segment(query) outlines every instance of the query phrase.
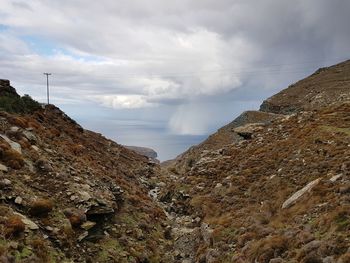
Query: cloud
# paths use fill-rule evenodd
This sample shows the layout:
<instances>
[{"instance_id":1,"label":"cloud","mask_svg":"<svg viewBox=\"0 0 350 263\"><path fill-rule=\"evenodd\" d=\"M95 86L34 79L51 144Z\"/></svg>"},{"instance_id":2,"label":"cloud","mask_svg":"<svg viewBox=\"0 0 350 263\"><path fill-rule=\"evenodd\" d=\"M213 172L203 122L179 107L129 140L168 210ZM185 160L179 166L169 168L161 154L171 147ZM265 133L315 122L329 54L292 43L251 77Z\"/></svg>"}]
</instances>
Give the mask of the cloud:
<instances>
[{"instance_id":1,"label":"cloud","mask_svg":"<svg viewBox=\"0 0 350 263\"><path fill-rule=\"evenodd\" d=\"M148 107L155 106L154 104L148 103L144 96L134 95L96 95L98 96L90 97L90 99L91 99L99 101L105 106L117 109L123 108L128 109L134 109Z\"/></svg>"},{"instance_id":2,"label":"cloud","mask_svg":"<svg viewBox=\"0 0 350 263\"><path fill-rule=\"evenodd\" d=\"M95 1L42 0L22 1L0 0L0 77L11 78L22 93L28 93L43 100L43 72L51 72L52 94L59 104L83 103L87 101L119 110L149 109L162 116L165 108L170 111L168 127L173 132L183 134L202 134L208 132L209 122L213 119L219 119L220 111L232 101L242 101L242 99L261 100L274 91L284 88L288 82L299 77L300 73L344 59L349 52L350 33L348 13L350 2L341 0L329 1L325 0L293 1L268 0L264 1L228 0L209 1L181 0L172 2L160 0L140 1L136 0L124 1L107 0ZM214 105L209 106L214 97L217 102L215 113L210 112Z\"/></svg>"}]
</instances>

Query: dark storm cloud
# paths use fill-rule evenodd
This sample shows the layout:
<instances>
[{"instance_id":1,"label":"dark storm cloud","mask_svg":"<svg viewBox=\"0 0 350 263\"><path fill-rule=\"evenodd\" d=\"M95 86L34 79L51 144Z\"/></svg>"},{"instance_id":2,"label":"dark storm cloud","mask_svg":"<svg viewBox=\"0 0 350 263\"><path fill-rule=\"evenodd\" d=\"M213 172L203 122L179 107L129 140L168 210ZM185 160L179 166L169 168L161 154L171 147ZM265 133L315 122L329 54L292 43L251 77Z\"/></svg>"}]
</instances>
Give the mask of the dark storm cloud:
<instances>
[{"instance_id":1,"label":"dark storm cloud","mask_svg":"<svg viewBox=\"0 0 350 263\"><path fill-rule=\"evenodd\" d=\"M41 73L45 71L53 72L52 81L57 88L55 96L60 103L76 103L87 101L118 109L135 109L150 108L161 115L163 106L170 105L173 113L169 117L169 126L174 132L198 134L207 132L209 123L221 114L220 110L233 102L251 101L254 105L268 95L316 68L348 58L350 38L349 16L350 2L343 0L310 0L306 1L256 0L207 0L197 1L193 0L171 1L158 0L140 1L117 1L113 0L93 1L44 0L20 1L0 0L1 9L0 23L5 27L0 32L0 77L11 78L22 91L40 98L42 79ZM214 113L207 112L210 106L215 109Z\"/></svg>"}]
</instances>

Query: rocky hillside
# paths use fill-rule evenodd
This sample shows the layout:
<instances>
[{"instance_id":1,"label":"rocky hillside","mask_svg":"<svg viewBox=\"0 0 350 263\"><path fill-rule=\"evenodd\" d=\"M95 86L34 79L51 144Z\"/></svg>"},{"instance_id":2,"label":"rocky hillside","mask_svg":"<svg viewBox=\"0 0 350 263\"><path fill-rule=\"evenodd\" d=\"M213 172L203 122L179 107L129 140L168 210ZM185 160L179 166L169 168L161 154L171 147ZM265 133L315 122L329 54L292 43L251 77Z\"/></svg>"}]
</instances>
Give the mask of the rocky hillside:
<instances>
[{"instance_id":1,"label":"rocky hillside","mask_svg":"<svg viewBox=\"0 0 350 263\"><path fill-rule=\"evenodd\" d=\"M350 98L349 90L350 82L350 62L349 60L327 68L320 68L312 75L290 86L284 90L264 101L260 108L261 111L283 114L288 114L296 112L308 110L321 109L335 103L342 101L348 101Z\"/></svg>"},{"instance_id":2,"label":"rocky hillside","mask_svg":"<svg viewBox=\"0 0 350 263\"><path fill-rule=\"evenodd\" d=\"M338 65L321 70L265 101L259 111L245 112L204 141L161 167L157 163L98 134L84 129L53 105L42 107L28 96L20 97L6 81L0 81L0 190L0 262L61 262L220 263L230 262L245 263L348 263L350 259L350 60Z\"/></svg>"},{"instance_id":3,"label":"rocky hillside","mask_svg":"<svg viewBox=\"0 0 350 263\"><path fill-rule=\"evenodd\" d=\"M99 134L84 129L55 106L51 105L23 114L0 111L0 262L168 262L166 252L171 244L165 239L166 217L163 211L148 195L148 180L157 176L159 169L145 157L123 147ZM19 96L9 86L9 82L1 81L0 93L5 102ZM12 90L12 94L7 93L7 90Z\"/></svg>"},{"instance_id":4,"label":"rocky hillside","mask_svg":"<svg viewBox=\"0 0 350 263\"><path fill-rule=\"evenodd\" d=\"M251 130L253 126L243 126L252 123L257 123L263 126L280 117L297 112L321 109L340 102L350 100L350 60L349 60L327 68L320 68L315 73L308 77L291 85L280 92L264 101L261 106L259 111L250 111L244 112L233 121L220 129L215 133L211 135L203 142L198 145L192 147L188 150L174 159L166 162L162 165L169 167L175 168L179 171L186 171L191 169L192 164L199 160L200 156L207 151L217 150L228 144L240 142L243 138L237 131L241 130L247 128ZM238 130L234 129L240 127Z\"/></svg>"},{"instance_id":5,"label":"rocky hillside","mask_svg":"<svg viewBox=\"0 0 350 263\"><path fill-rule=\"evenodd\" d=\"M173 218L173 234L175 238L175 258L180 262L204 262L208 263L235 262L269 263L288 262L332 262L341 263L350 262L350 200L348 196L350 189L350 60L332 67L320 70L264 102L261 112L249 112L243 114L233 122L221 129L198 146L194 147L164 167L162 177L165 187L158 189L158 199L163 203L166 210Z\"/></svg>"}]
</instances>

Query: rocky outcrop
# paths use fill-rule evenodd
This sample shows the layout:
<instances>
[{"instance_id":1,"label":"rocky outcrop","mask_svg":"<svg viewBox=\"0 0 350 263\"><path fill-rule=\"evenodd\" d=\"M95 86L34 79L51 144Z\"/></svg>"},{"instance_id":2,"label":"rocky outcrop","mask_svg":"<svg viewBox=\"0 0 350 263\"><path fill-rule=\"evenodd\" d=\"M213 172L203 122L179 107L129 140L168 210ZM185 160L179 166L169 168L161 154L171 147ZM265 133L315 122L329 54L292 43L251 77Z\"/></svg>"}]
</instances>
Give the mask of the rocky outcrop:
<instances>
[{"instance_id":1,"label":"rocky outcrop","mask_svg":"<svg viewBox=\"0 0 350 263\"><path fill-rule=\"evenodd\" d=\"M10 80L0 79L0 96L12 96L19 97L19 96L14 88L10 85Z\"/></svg>"},{"instance_id":2,"label":"rocky outcrop","mask_svg":"<svg viewBox=\"0 0 350 263\"><path fill-rule=\"evenodd\" d=\"M264 101L259 109L264 112L268 112L280 114L288 114L308 110L306 111L321 109L335 103L350 100L349 90L350 88L350 81L349 77L350 71L350 60L349 60L327 68L322 68L318 70L310 76L293 84L280 92Z\"/></svg>"},{"instance_id":3,"label":"rocky outcrop","mask_svg":"<svg viewBox=\"0 0 350 263\"><path fill-rule=\"evenodd\" d=\"M156 160L158 155L157 152L150 148L145 147L133 146L123 146L130 150L134 151L139 154L147 157L151 159L152 160Z\"/></svg>"}]
</instances>

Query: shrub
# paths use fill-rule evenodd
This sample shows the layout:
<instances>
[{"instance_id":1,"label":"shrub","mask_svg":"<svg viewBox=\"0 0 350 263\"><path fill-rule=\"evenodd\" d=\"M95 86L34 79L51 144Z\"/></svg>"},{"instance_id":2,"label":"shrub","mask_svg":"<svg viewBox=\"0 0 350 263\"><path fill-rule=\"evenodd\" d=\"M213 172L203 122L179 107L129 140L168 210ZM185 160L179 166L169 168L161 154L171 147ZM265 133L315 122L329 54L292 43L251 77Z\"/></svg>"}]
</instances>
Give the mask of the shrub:
<instances>
[{"instance_id":1,"label":"shrub","mask_svg":"<svg viewBox=\"0 0 350 263\"><path fill-rule=\"evenodd\" d=\"M9 95L5 96L1 96L0 99L0 110L13 113L30 113L35 111L41 108L41 104L34 100L28 95L24 95L23 97L20 97Z\"/></svg>"},{"instance_id":2,"label":"shrub","mask_svg":"<svg viewBox=\"0 0 350 263\"><path fill-rule=\"evenodd\" d=\"M7 237L16 236L25 231L25 225L22 221L21 217L14 215L8 218L5 225L6 226L5 235Z\"/></svg>"},{"instance_id":3,"label":"shrub","mask_svg":"<svg viewBox=\"0 0 350 263\"><path fill-rule=\"evenodd\" d=\"M29 213L35 216L47 216L48 213L52 211L53 207L53 204L51 200L45 199L36 199L31 205Z\"/></svg>"},{"instance_id":4,"label":"shrub","mask_svg":"<svg viewBox=\"0 0 350 263\"><path fill-rule=\"evenodd\" d=\"M18 152L10 148L8 149L2 147L3 145L3 143L0 147L0 159L6 163L9 166L14 169L19 169L23 167L24 163L24 161L22 155Z\"/></svg>"}]
</instances>

